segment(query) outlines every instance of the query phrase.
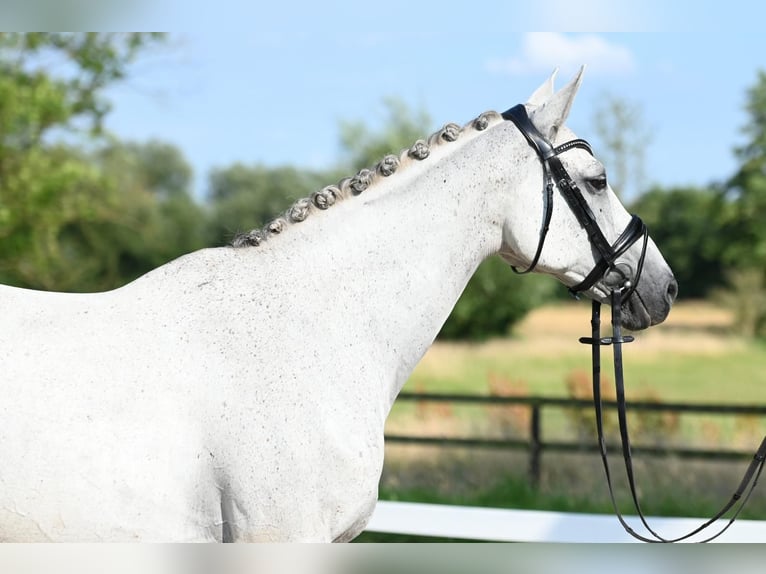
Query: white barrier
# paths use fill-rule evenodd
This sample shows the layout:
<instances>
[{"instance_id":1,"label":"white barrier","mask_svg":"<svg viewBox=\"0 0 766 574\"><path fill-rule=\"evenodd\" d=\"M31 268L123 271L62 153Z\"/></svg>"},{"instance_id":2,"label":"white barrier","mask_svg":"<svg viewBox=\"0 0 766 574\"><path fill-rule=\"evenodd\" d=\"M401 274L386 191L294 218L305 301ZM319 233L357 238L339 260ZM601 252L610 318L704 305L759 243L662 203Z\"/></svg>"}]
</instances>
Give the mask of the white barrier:
<instances>
[{"instance_id":1,"label":"white barrier","mask_svg":"<svg viewBox=\"0 0 766 574\"><path fill-rule=\"evenodd\" d=\"M374 532L505 542L543 542L584 543L637 542L625 532L615 516L544 511L451 506L419 503L379 501L366 530ZM760 543L766 542L766 521L738 520L715 541ZM659 535L669 538L681 536L698 527L706 519L648 517L649 524ZM629 515L625 520L639 534L645 533L638 518ZM726 520L721 520L709 529L711 536L726 524Z\"/></svg>"}]
</instances>

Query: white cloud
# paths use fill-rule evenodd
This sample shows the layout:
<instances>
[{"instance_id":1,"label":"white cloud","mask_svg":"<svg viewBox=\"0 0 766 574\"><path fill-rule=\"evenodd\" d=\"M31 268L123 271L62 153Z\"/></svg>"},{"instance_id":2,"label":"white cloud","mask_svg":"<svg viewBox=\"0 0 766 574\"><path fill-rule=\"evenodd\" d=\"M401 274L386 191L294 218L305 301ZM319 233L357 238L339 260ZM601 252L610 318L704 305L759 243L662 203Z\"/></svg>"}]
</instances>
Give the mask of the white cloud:
<instances>
[{"instance_id":1,"label":"white cloud","mask_svg":"<svg viewBox=\"0 0 766 574\"><path fill-rule=\"evenodd\" d=\"M547 0L541 3L534 3L535 13L541 21L535 29L556 30L565 30L571 32L590 32L595 30L620 32L657 31L672 8L667 8L670 3L657 0L645 0L630 2L623 2L612 0L561 0ZM685 12L689 12L688 7Z\"/></svg>"},{"instance_id":2,"label":"white cloud","mask_svg":"<svg viewBox=\"0 0 766 574\"><path fill-rule=\"evenodd\" d=\"M521 54L507 58L494 59L487 62L487 69L494 73L517 75L532 73L549 73L555 68L560 68L563 74L571 74L584 64L588 66L588 72L592 74L616 74L623 75L632 72L635 66L633 54L625 47L609 42L603 37L593 34L587 34L568 36L558 32L536 32L525 34L522 47Z\"/></svg>"}]
</instances>

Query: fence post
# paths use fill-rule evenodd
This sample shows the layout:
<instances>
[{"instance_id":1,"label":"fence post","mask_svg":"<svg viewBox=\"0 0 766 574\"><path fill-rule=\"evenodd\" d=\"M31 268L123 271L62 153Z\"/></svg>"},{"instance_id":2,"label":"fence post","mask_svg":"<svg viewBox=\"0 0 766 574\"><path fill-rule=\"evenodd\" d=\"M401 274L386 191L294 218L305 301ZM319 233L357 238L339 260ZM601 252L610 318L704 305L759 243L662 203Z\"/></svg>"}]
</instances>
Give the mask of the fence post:
<instances>
[{"instance_id":1,"label":"fence post","mask_svg":"<svg viewBox=\"0 0 766 574\"><path fill-rule=\"evenodd\" d=\"M542 447L540 433L540 412L541 410L539 402L535 401L531 405L530 432L529 454L530 458L529 463L530 482L533 488L538 488L540 480L540 459Z\"/></svg>"}]
</instances>

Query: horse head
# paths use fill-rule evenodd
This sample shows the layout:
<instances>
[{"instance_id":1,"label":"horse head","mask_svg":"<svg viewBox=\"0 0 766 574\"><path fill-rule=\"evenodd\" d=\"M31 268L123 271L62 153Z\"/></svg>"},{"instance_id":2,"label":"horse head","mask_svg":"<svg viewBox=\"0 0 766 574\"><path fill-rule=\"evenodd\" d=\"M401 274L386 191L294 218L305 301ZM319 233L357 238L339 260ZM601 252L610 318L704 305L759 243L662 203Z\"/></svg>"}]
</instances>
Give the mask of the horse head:
<instances>
[{"instance_id":1,"label":"horse head","mask_svg":"<svg viewBox=\"0 0 766 574\"><path fill-rule=\"evenodd\" d=\"M508 121L505 129L515 133L514 137L526 139L525 145L518 146L520 155L512 159L513 169L524 166L521 184L524 190L516 196L504 223L501 256L517 270L543 272L554 276L574 292L605 303L615 289L622 291L622 325L636 331L660 323L666 318L677 294L677 284L670 268L639 218L629 214L610 186L605 168L592 153L589 145L564 125L581 82L582 70L567 86L554 94L553 76L533 93L526 105L513 108L502 115ZM542 220L529 214L542 214Z\"/></svg>"}]
</instances>

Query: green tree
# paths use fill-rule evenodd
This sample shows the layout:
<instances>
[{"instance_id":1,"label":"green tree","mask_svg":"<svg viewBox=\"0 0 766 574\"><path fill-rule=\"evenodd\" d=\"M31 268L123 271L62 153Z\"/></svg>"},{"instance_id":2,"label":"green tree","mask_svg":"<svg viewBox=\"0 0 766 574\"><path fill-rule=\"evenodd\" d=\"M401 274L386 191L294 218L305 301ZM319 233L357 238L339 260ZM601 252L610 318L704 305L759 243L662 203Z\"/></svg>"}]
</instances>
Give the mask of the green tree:
<instances>
[{"instance_id":1,"label":"green tree","mask_svg":"<svg viewBox=\"0 0 766 574\"><path fill-rule=\"evenodd\" d=\"M722 214L724 218L723 239L725 243L724 259L728 265L736 267L754 267L762 270L766 269L766 227L764 223L766 216L766 72L759 70L756 82L747 92L746 110L748 119L742 130L747 143L735 149L735 154L741 165L735 174L727 183L725 192L728 201Z\"/></svg>"},{"instance_id":2,"label":"green tree","mask_svg":"<svg viewBox=\"0 0 766 574\"><path fill-rule=\"evenodd\" d=\"M503 260L495 256L483 262L471 279L439 334L439 338L477 341L496 336L506 336L510 334L513 326L526 316L529 311L553 298L556 290L560 285L550 277L533 274L522 276L515 274Z\"/></svg>"},{"instance_id":3,"label":"green tree","mask_svg":"<svg viewBox=\"0 0 766 574\"><path fill-rule=\"evenodd\" d=\"M123 148L125 152L139 167L139 172L143 186L160 199L166 200L189 195L193 177L193 171L180 149L170 143L154 140L140 143L120 143L119 147Z\"/></svg>"},{"instance_id":4,"label":"green tree","mask_svg":"<svg viewBox=\"0 0 766 574\"><path fill-rule=\"evenodd\" d=\"M720 193L712 188L678 188L666 189L655 187L639 197L630 207L630 211L638 213L647 225L651 236L662 252L672 269L679 284L679 296L685 298L698 298L708 296L712 290L723 285L722 244L720 240L722 223L720 215L722 209Z\"/></svg>"},{"instance_id":5,"label":"green tree","mask_svg":"<svg viewBox=\"0 0 766 574\"><path fill-rule=\"evenodd\" d=\"M766 336L766 242L766 152L766 72L759 70L755 83L747 91L745 109L749 118L741 129L746 142L733 150L739 162L739 168L726 184L723 192L719 217L722 222L721 231L718 235L722 248L722 259L726 269L727 286L715 293L717 300L732 309L736 320L735 325L739 332L747 336Z\"/></svg>"},{"instance_id":6,"label":"green tree","mask_svg":"<svg viewBox=\"0 0 766 574\"><path fill-rule=\"evenodd\" d=\"M650 142L650 135L645 126L642 109L639 104L608 93L603 98L594 115L594 124L598 139L598 146L594 149L606 167L612 189L620 196L625 197L635 196L643 191L644 179L644 161L646 148Z\"/></svg>"},{"instance_id":7,"label":"green tree","mask_svg":"<svg viewBox=\"0 0 766 574\"><path fill-rule=\"evenodd\" d=\"M117 185L92 157L72 142L93 146L102 131L103 119L110 107L103 95L104 88L125 77L130 64L141 52L160 38L156 34L27 34L1 33L0 38L0 280L6 283L43 289L86 290L93 288L90 282L100 275L96 255L84 257L92 248L109 246L100 231L122 219L131 208L117 191Z\"/></svg>"},{"instance_id":8,"label":"green tree","mask_svg":"<svg viewBox=\"0 0 766 574\"><path fill-rule=\"evenodd\" d=\"M416 140L425 136L433 129L430 115L424 109L412 110L403 100L393 97L383 99L386 115L384 126L378 131L371 129L365 121L342 121L340 125L340 137L341 147L351 168L355 170L372 166L388 154L399 153L402 149L410 147Z\"/></svg>"},{"instance_id":9,"label":"green tree","mask_svg":"<svg viewBox=\"0 0 766 574\"><path fill-rule=\"evenodd\" d=\"M163 38L162 34L132 33L128 34L78 33L0 33L0 70L4 75L2 86L3 104L0 119L5 142L13 142L21 146L37 142L52 128L85 129L95 132L101 132L103 119L111 106L103 95L104 88L126 77L129 66L142 51ZM61 72L54 77L53 69Z\"/></svg>"},{"instance_id":10,"label":"green tree","mask_svg":"<svg viewBox=\"0 0 766 574\"><path fill-rule=\"evenodd\" d=\"M713 291L712 297L716 302L732 311L734 331L749 338L766 336L766 277L762 269L750 267L728 269L725 275L727 286Z\"/></svg>"},{"instance_id":11,"label":"green tree","mask_svg":"<svg viewBox=\"0 0 766 574\"><path fill-rule=\"evenodd\" d=\"M99 150L94 159L107 181L109 193L115 197L121 208L118 216L94 226L102 238L102 242L89 241L84 247L85 251L92 252L101 277L93 281L103 288L124 283L180 255L206 246L206 213L191 197L192 170L180 150L169 144L157 141L142 143L112 141L109 145Z\"/></svg>"},{"instance_id":12,"label":"green tree","mask_svg":"<svg viewBox=\"0 0 766 574\"><path fill-rule=\"evenodd\" d=\"M261 226L270 219L287 209L294 200L306 196L325 185L335 182L338 178L337 173L302 170L291 166L271 167L260 165L249 166L238 163L228 167L215 169L209 174L207 195L211 208L210 230L211 242L215 244L228 243L235 234Z\"/></svg>"}]
</instances>

